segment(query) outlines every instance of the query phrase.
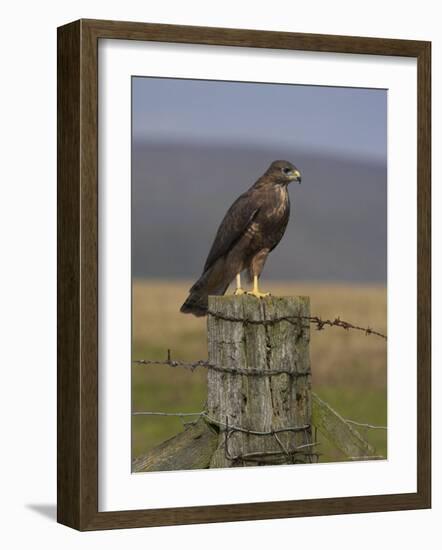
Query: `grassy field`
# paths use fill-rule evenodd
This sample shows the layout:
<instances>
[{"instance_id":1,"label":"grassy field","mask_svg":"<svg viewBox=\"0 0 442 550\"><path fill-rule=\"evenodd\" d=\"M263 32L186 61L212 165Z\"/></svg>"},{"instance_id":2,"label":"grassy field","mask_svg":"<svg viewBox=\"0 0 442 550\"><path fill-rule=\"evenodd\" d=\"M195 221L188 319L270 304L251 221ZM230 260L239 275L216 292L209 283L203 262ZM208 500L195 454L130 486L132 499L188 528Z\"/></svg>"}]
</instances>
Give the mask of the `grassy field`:
<instances>
[{"instance_id":1,"label":"grassy field","mask_svg":"<svg viewBox=\"0 0 442 550\"><path fill-rule=\"evenodd\" d=\"M322 331L311 329L311 357L313 390L344 417L360 422L386 426L387 421L387 346L383 339L337 328L327 328ZM173 358L179 360L194 360L207 358L206 319L181 314L178 309L185 298L190 282L164 282L152 280L135 280L133 286L133 358L163 359L171 348ZM324 284L278 283L268 281L263 283L263 290L269 290L275 295L306 295L311 297L311 313L325 318L340 318L362 326L369 326L386 334L386 291L385 287ZM193 372L183 369L174 369L164 366L134 366L132 368L132 411L196 412L203 409L206 393L206 371L198 368ZM137 416L132 419L132 455L137 457L182 429L181 419L175 418ZM387 456L387 438L385 430L368 430L366 436L380 454ZM321 461L334 461L344 459L339 453L321 439Z\"/></svg>"}]
</instances>

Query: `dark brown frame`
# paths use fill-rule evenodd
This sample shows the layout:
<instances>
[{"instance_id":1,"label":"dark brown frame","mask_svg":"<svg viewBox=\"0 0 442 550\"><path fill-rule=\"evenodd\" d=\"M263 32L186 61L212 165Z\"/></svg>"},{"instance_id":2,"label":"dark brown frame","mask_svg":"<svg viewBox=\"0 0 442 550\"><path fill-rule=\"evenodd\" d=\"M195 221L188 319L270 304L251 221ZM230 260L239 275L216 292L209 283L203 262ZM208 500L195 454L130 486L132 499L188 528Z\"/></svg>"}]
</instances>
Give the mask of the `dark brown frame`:
<instances>
[{"instance_id":1,"label":"dark brown frame","mask_svg":"<svg viewBox=\"0 0 442 550\"><path fill-rule=\"evenodd\" d=\"M431 402L430 356L431 304L430 256L431 108L431 42L201 27L92 20L80 20L58 28L58 408L58 521L79 530L88 530L215 522L427 508L431 507ZM417 391L418 424L417 493L223 505L127 511L98 512L98 188L97 158L98 154L98 70L98 40L102 38L264 48L413 57L417 58L418 78L418 383Z\"/></svg>"}]
</instances>

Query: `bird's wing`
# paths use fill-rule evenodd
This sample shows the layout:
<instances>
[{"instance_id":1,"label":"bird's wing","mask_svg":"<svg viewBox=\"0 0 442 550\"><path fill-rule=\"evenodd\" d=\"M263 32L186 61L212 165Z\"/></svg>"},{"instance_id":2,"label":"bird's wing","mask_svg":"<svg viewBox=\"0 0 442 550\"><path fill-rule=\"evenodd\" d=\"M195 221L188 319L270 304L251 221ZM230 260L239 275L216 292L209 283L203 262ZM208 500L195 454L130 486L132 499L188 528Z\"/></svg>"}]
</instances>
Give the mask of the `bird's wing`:
<instances>
[{"instance_id":1,"label":"bird's wing","mask_svg":"<svg viewBox=\"0 0 442 550\"><path fill-rule=\"evenodd\" d=\"M255 217L259 209L259 205L255 199L252 190L248 190L239 197L231 206L224 217L219 227L205 264L204 271L210 268L217 259L226 254L244 233Z\"/></svg>"}]
</instances>

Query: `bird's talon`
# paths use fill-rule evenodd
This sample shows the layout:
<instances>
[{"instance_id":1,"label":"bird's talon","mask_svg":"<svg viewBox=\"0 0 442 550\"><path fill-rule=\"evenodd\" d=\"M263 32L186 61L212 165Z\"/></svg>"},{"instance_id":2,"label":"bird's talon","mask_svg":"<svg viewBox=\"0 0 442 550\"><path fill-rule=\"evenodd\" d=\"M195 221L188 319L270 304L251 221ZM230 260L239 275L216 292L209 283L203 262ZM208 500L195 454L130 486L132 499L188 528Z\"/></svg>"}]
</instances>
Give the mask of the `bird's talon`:
<instances>
[{"instance_id":1,"label":"bird's talon","mask_svg":"<svg viewBox=\"0 0 442 550\"><path fill-rule=\"evenodd\" d=\"M249 291L251 292L247 292L247 295L253 296L259 299L260 299L271 296L270 292L264 293L257 291Z\"/></svg>"},{"instance_id":2,"label":"bird's talon","mask_svg":"<svg viewBox=\"0 0 442 550\"><path fill-rule=\"evenodd\" d=\"M236 296L240 296L246 293L242 288L238 288L234 291L234 295Z\"/></svg>"}]
</instances>

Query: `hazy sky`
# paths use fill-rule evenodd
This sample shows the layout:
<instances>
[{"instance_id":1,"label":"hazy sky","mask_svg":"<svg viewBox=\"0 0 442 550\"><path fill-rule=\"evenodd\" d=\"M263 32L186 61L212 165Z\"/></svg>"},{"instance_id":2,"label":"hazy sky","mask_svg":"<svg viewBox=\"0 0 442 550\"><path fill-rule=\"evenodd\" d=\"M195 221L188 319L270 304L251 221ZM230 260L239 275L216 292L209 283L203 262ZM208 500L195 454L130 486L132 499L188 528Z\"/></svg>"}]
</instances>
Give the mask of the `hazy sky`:
<instances>
[{"instance_id":1,"label":"hazy sky","mask_svg":"<svg viewBox=\"0 0 442 550\"><path fill-rule=\"evenodd\" d=\"M182 278L192 280L198 277L220 222L231 203L251 185L275 159L291 160L302 172L302 186L290 186L291 217L285 236L269 258L264 271L265 277L286 280L366 282L386 282L387 269L387 91L345 88L169 79L134 77L133 82L132 205L132 270L135 277Z\"/></svg>"},{"instance_id":2,"label":"hazy sky","mask_svg":"<svg viewBox=\"0 0 442 550\"><path fill-rule=\"evenodd\" d=\"M385 90L249 83L134 77L133 82L133 139L191 141L237 143L248 145L267 146L286 146L289 142L294 150L317 150L330 153L386 161L386 129L387 95Z\"/></svg>"}]
</instances>

